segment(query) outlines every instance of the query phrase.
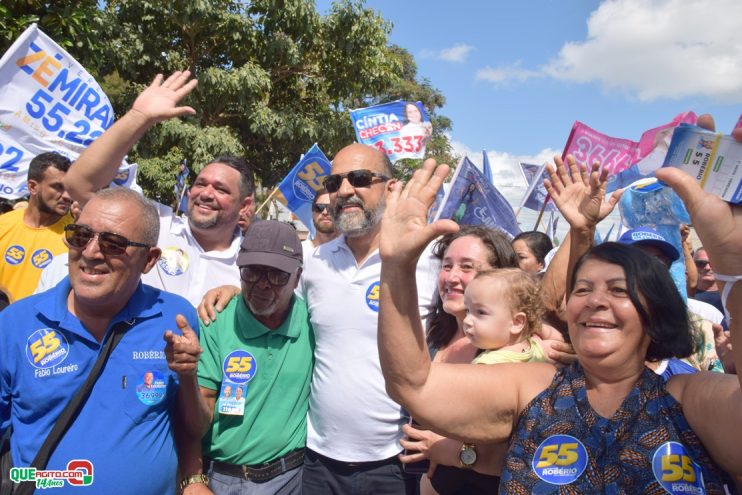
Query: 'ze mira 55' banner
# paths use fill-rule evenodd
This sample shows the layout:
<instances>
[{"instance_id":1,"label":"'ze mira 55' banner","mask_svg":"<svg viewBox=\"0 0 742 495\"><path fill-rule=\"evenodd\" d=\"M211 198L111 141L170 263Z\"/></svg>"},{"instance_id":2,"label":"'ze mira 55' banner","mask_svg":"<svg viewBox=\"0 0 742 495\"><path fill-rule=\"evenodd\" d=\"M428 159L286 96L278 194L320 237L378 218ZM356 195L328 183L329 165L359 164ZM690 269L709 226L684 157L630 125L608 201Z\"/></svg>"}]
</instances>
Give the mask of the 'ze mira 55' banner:
<instances>
[{"instance_id":1,"label":"'ze mira 55' banner","mask_svg":"<svg viewBox=\"0 0 742 495\"><path fill-rule=\"evenodd\" d=\"M98 136L113 123L114 113L109 100L95 80L81 65L34 24L27 29L0 59L0 197L17 198L27 194L26 182L29 161L38 154L50 151L61 153L73 160ZM119 185L130 185L136 174L125 164L115 182Z\"/></svg>"}]
</instances>

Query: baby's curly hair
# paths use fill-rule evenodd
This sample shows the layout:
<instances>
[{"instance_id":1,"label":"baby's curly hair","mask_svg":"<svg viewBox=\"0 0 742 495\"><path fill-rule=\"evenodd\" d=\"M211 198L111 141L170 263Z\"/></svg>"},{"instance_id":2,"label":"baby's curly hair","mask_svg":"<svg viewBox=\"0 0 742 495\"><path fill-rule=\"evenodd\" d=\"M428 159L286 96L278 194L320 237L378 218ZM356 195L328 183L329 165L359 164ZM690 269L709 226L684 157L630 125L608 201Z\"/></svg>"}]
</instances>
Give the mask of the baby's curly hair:
<instances>
[{"instance_id":1,"label":"baby's curly hair","mask_svg":"<svg viewBox=\"0 0 742 495\"><path fill-rule=\"evenodd\" d=\"M523 312L526 316L526 323L521 337L528 338L542 327L542 318L544 311L541 286L539 279L534 275L517 268L503 268L480 271L473 280L488 278L501 281L507 288L506 292L510 309L513 314Z\"/></svg>"}]
</instances>

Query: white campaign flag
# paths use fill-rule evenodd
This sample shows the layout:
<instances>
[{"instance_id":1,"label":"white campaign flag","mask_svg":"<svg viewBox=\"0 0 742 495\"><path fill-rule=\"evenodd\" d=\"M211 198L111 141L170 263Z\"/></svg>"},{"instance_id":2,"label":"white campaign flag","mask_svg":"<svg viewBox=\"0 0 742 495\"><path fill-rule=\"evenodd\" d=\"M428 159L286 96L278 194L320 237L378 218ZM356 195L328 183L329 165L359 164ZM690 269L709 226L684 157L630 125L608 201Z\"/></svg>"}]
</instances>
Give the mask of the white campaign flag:
<instances>
[{"instance_id":1,"label":"white campaign flag","mask_svg":"<svg viewBox=\"0 0 742 495\"><path fill-rule=\"evenodd\" d=\"M94 79L77 61L33 24L16 41L0 59L0 196L8 198L20 198L28 193L26 185L28 166L32 158L41 153L52 151L62 154L73 160L97 137L113 123L114 113L108 98ZM123 162L113 184L136 189L136 165Z\"/></svg>"}]
</instances>

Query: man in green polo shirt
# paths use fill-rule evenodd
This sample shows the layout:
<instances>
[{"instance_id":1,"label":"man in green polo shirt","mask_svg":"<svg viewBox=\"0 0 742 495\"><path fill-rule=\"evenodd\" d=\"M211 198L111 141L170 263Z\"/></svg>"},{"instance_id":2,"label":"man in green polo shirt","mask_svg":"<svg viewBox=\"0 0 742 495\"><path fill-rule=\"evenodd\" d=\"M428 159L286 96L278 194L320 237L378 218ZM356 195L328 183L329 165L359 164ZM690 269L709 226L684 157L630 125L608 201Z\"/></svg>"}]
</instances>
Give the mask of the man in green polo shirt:
<instances>
[{"instance_id":1,"label":"man in green polo shirt","mask_svg":"<svg viewBox=\"0 0 742 495\"><path fill-rule=\"evenodd\" d=\"M302 465L306 438L306 419L313 364L314 338L304 300L293 295L301 274L302 250L300 241L293 226L277 221L262 221L249 225L237 259L242 281L241 290L209 326L201 325L200 348L189 331L181 339L168 344L166 351L171 367L191 365L193 370L202 347L196 374L181 392L192 399L193 405L187 426L191 434L203 434L202 448L207 478L198 473L186 473L182 486L186 495L205 492L204 482L216 494L236 493L247 494L300 494Z\"/></svg>"}]
</instances>

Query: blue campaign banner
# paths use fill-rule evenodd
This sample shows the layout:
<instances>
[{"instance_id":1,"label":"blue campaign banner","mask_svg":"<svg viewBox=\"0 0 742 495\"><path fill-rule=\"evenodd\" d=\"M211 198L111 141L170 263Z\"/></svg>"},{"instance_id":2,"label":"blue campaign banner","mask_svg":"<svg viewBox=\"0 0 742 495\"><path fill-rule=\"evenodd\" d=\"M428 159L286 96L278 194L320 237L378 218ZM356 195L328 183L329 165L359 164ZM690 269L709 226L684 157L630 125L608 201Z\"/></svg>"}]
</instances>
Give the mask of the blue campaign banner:
<instances>
[{"instance_id":1,"label":"blue campaign banner","mask_svg":"<svg viewBox=\"0 0 742 495\"><path fill-rule=\"evenodd\" d=\"M419 159L424 157L426 145L432 134L432 125L421 102L407 102L398 100L387 103L365 108L351 110L350 114L354 129L359 143L372 146L387 154L392 163L405 158Z\"/></svg>"},{"instance_id":2,"label":"blue campaign banner","mask_svg":"<svg viewBox=\"0 0 742 495\"><path fill-rule=\"evenodd\" d=\"M452 219L462 225L481 225L501 231L511 238L521 232L511 205L497 189L466 156L457 168L451 185L436 216L436 219Z\"/></svg>"},{"instance_id":3,"label":"blue campaign banner","mask_svg":"<svg viewBox=\"0 0 742 495\"><path fill-rule=\"evenodd\" d=\"M324 178L330 173L331 163L315 143L281 182L278 187L283 198L279 198L307 227L312 237L316 234L312 219L311 205L316 194L323 189Z\"/></svg>"},{"instance_id":4,"label":"blue campaign banner","mask_svg":"<svg viewBox=\"0 0 742 495\"><path fill-rule=\"evenodd\" d=\"M25 30L0 59L0 197L17 198L27 194L26 183L29 162L37 155L49 151L60 153L73 160L96 138L110 126L114 119L114 112L107 97L95 80L74 58L33 24ZM123 162L119 174L113 184L135 188L136 168Z\"/></svg>"}]
</instances>

